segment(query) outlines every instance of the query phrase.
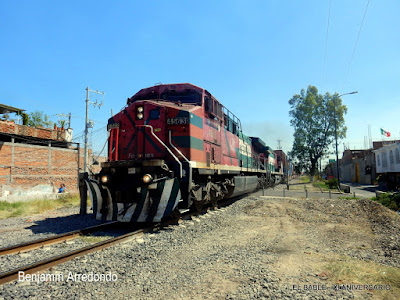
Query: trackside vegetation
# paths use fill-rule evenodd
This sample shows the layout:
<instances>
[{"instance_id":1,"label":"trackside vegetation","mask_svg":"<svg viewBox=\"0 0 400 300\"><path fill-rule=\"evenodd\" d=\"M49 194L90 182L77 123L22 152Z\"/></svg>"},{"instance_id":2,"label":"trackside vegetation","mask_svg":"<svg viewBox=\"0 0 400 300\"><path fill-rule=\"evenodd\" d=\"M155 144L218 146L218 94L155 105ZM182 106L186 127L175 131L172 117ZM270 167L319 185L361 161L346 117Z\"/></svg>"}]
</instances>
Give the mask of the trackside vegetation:
<instances>
[{"instance_id":1,"label":"trackside vegetation","mask_svg":"<svg viewBox=\"0 0 400 300\"><path fill-rule=\"evenodd\" d=\"M329 275L329 280L340 289L341 286L362 285L369 284L386 286L386 287L390 286L390 289L378 290L372 290L377 299L399 299L400 295L400 269L395 267L387 266L370 261L365 261L353 258L343 256L341 257L332 257L327 265L325 265L325 269Z\"/></svg>"},{"instance_id":2,"label":"trackside vegetation","mask_svg":"<svg viewBox=\"0 0 400 300\"><path fill-rule=\"evenodd\" d=\"M79 195L77 194L66 194L56 199L37 199L25 201L19 201L11 203L4 201L0 201L0 219L4 219L14 217L28 216L34 214L39 214L44 212L61 208L78 207L80 202Z\"/></svg>"},{"instance_id":3,"label":"trackside vegetation","mask_svg":"<svg viewBox=\"0 0 400 300\"><path fill-rule=\"evenodd\" d=\"M337 178L331 178L333 179L325 180L321 180L323 179L313 182L313 186L319 188L328 190L331 189L336 189L338 184L337 183Z\"/></svg>"},{"instance_id":4,"label":"trackside vegetation","mask_svg":"<svg viewBox=\"0 0 400 300\"><path fill-rule=\"evenodd\" d=\"M310 86L306 89L302 89L300 94L295 94L289 101L290 109L289 114L291 118L290 122L294 129L294 141L292 150L290 156L293 158L300 169L309 171L311 181L317 172L317 163L319 159L327 153L329 147L335 139L335 136L340 139L346 136L347 127L345 125L344 115L347 113L347 107L343 105L339 93L331 95L330 93L320 94L315 86Z\"/></svg>"},{"instance_id":5,"label":"trackside vegetation","mask_svg":"<svg viewBox=\"0 0 400 300\"><path fill-rule=\"evenodd\" d=\"M372 200L376 201L389 208L396 211L400 211L400 193L385 193L381 195L380 195L377 197L373 197Z\"/></svg>"}]
</instances>

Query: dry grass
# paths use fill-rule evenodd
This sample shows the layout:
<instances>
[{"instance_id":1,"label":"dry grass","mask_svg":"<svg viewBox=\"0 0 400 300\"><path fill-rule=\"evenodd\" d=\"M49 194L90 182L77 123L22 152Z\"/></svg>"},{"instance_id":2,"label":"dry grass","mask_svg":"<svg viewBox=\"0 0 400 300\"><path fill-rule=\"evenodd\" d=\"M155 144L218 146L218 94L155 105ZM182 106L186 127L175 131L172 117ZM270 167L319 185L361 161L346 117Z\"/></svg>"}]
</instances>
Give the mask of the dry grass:
<instances>
[{"instance_id":1,"label":"dry grass","mask_svg":"<svg viewBox=\"0 0 400 300\"><path fill-rule=\"evenodd\" d=\"M38 214L42 213L46 211L53 210L66 207L70 207L79 206L80 200L79 195L75 194L67 194L57 199L38 199L26 201L20 201L12 203L9 203L5 201L0 201L0 219L4 219L12 217L26 216L34 214Z\"/></svg>"},{"instance_id":2,"label":"dry grass","mask_svg":"<svg viewBox=\"0 0 400 300\"><path fill-rule=\"evenodd\" d=\"M346 257L347 258L336 259L332 259L325 265L325 269L329 275L329 277L333 284L346 285L358 285L356 284L365 285L390 285L390 290L372 290L372 293L379 299L400 299L400 268L392 267L383 265L369 261L364 261Z\"/></svg>"}]
</instances>

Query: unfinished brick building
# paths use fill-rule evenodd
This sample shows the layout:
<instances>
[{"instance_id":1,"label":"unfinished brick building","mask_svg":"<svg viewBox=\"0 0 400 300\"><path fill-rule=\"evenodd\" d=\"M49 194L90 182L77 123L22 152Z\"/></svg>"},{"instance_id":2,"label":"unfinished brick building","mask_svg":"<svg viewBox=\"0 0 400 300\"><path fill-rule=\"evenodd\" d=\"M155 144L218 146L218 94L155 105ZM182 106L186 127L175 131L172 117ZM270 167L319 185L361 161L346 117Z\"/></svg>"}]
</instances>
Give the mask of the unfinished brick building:
<instances>
[{"instance_id":1,"label":"unfinished brick building","mask_svg":"<svg viewBox=\"0 0 400 300\"><path fill-rule=\"evenodd\" d=\"M46 195L49 196L56 194L61 183L65 184L68 191L77 191L77 184L78 173L83 167L83 149L79 149L79 144L71 143L71 131L58 128L51 129L31 127L17 124L13 121L0 120L0 200L14 201ZM0 104L0 113L21 112L22 110Z\"/></svg>"}]
</instances>

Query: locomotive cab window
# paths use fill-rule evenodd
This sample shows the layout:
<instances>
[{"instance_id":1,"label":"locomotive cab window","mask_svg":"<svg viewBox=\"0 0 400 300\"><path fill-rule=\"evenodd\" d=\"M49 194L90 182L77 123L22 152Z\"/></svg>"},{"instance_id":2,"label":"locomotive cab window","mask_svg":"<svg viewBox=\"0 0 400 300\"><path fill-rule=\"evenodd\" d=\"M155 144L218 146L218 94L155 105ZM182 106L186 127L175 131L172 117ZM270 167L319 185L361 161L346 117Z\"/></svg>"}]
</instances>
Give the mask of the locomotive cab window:
<instances>
[{"instance_id":1,"label":"locomotive cab window","mask_svg":"<svg viewBox=\"0 0 400 300\"><path fill-rule=\"evenodd\" d=\"M205 111L209 113L212 117L214 117L218 119L222 119L223 117L222 106L218 101L214 99L209 97L205 97L204 100Z\"/></svg>"},{"instance_id":2,"label":"locomotive cab window","mask_svg":"<svg viewBox=\"0 0 400 300\"><path fill-rule=\"evenodd\" d=\"M209 97L205 97L205 102L204 100L205 107L205 111L207 112L211 112L212 108L210 107L212 107L212 103L210 98Z\"/></svg>"},{"instance_id":3,"label":"locomotive cab window","mask_svg":"<svg viewBox=\"0 0 400 300\"><path fill-rule=\"evenodd\" d=\"M238 132L237 131L238 126L237 125L234 121L233 123L233 128L231 129L233 129L232 133L236 135L237 135Z\"/></svg>"}]
</instances>

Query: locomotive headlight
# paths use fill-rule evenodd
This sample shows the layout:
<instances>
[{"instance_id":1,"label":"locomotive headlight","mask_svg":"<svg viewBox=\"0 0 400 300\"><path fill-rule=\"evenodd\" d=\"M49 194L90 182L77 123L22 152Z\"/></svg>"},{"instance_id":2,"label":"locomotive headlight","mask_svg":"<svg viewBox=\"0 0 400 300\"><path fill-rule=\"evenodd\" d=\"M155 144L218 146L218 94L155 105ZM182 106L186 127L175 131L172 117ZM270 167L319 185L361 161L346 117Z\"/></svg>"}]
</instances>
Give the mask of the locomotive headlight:
<instances>
[{"instance_id":1,"label":"locomotive headlight","mask_svg":"<svg viewBox=\"0 0 400 300\"><path fill-rule=\"evenodd\" d=\"M148 184L152 182L153 178L150 174L145 174L147 175L144 175L142 179L145 184Z\"/></svg>"},{"instance_id":2,"label":"locomotive headlight","mask_svg":"<svg viewBox=\"0 0 400 300\"><path fill-rule=\"evenodd\" d=\"M108 183L110 180L109 176L107 175L103 175L100 179L100 181L104 184Z\"/></svg>"},{"instance_id":3,"label":"locomotive headlight","mask_svg":"<svg viewBox=\"0 0 400 300\"><path fill-rule=\"evenodd\" d=\"M137 115L137 119L141 120L142 118L143 120L144 115L143 117L143 113L138 113Z\"/></svg>"},{"instance_id":4,"label":"locomotive headlight","mask_svg":"<svg viewBox=\"0 0 400 300\"><path fill-rule=\"evenodd\" d=\"M142 113L144 110L145 109L141 106L139 106L138 108L137 106L137 111L138 113Z\"/></svg>"}]
</instances>

